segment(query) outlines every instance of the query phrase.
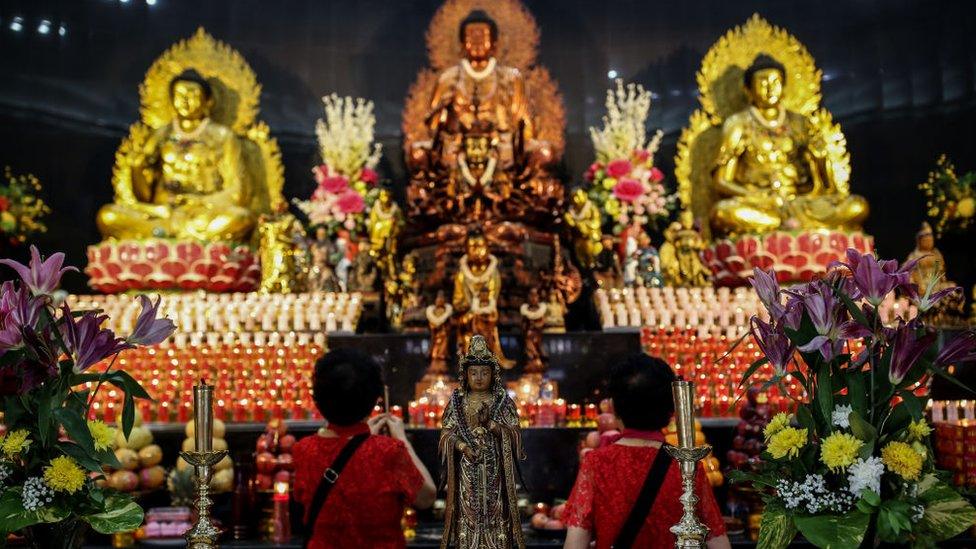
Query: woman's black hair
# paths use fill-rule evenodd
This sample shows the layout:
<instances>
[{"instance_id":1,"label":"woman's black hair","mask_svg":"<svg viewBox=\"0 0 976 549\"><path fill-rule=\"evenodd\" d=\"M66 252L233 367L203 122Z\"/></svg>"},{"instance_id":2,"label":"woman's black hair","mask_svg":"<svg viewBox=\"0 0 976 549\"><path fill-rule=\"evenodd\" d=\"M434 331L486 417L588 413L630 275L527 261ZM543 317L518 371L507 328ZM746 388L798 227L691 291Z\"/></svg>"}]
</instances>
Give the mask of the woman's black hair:
<instances>
[{"instance_id":1,"label":"woman's black hair","mask_svg":"<svg viewBox=\"0 0 976 549\"><path fill-rule=\"evenodd\" d=\"M181 81L192 82L201 86L207 99L212 98L212 88L209 82L197 71L193 69L187 69L172 79L169 84L169 91L171 96L176 83Z\"/></svg>"},{"instance_id":2,"label":"woman's black hair","mask_svg":"<svg viewBox=\"0 0 976 549\"><path fill-rule=\"evenodd\" d=\"M662 359L641 353L626 356L611 366L608 388L609 395L612 399L615 413L627 428L642 430L659 430L667 426L674 412L674 406L671 386L676 377L670 366Z\"/></svg>"},{"instance_id":3,"label":"woman's black hair","mask_svg":"<svg viewBox=\"0 0 976 549\"><path fill-rule=\"evenodd\" d=\"M342 426L354 424L367 418L383 392L382 372L379 364L367 354L357 349L336 349L326 354L316 362L313 381L313 399L318 409L329 423Z\"/></svg>"},{"instance_id":4,"label":"woman's black hair","mask_svg":"<svg viewBox=\"0 0 976 549\"><path fill-rule=\"evenodd\" d=\"M750 66L746 69L743 75L743 82L746 87L751 86L753 78L757 72L767 69L775 69L779 71L783 77L783 83L786 84L787 72L784 65L771 56L766 54L759 54L754 59Z\"/></svg>"},{"instance_id":5,"label":"woman's black hair","mask_svg":"<svg viewBox=\"0 0 976 549\"><path fill-rule=\"evenodd\" d=\"M482 23L488 25L492 42L497 42L498 38L498 27L496 22L483 10L472 10L461 22L459 26L459 41L463 43L464 39L465 28L471 24Z\"/></svg>"}]
</instances>

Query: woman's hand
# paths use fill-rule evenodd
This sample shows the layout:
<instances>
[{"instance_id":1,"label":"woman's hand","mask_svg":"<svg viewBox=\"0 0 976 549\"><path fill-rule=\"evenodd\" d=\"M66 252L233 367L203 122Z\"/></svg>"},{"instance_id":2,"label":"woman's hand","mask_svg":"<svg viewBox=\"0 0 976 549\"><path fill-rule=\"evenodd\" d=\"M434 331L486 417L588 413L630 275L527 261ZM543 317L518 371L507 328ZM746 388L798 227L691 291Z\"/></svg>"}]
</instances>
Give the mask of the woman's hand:
<instances>
[{"instance_id":1,"label":"woman's hand","mask_svg":"<svg viewBox=\"0 0 976 549\"><path fill-rule=\"evenodd\" d=\"M390 414L384 414L386 417L386 425L390 437L405 443L407 442L405 427L403 420L397 416Z\"/></svg>"},{"instance_id":2,"label":"woman's hand","mask_svg":"<svg viewBox=\"0 0 976 549\"><path fill-rule=\"evenodd\" d=\"M387 423L387 414L383 414L371 417L367 420L367 424L372 435L376 435L381 434L382 429Z\"/></svg>"}]
</instances>

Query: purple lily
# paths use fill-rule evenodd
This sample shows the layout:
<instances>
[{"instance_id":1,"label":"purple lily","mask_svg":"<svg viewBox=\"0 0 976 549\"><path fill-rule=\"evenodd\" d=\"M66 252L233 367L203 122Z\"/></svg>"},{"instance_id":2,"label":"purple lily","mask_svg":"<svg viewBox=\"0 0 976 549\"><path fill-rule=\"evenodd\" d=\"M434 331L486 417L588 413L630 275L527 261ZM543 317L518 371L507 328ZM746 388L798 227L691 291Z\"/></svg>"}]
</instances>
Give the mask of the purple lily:
<instances>
[{"instance_id":1,"label":"purple lily","mask_svg":"<svg viewBox=\"0 0 976 549\"><path fill-rule=\"evenodd\" d=\"M932 308L942 299L950 294L957 292L961 292L962 288L955 286L949 286L936 291L935 289L944 275L939 274L926 281L926 287L923 294L919 296L919 287L915 284L909 284L905 285L906 294L921 314Z\"/></svg>"},{"instance_id":2,"label":"purple lily","mask_svg":"<svg viewBox=\"0 0 976 549\"><path fill-rule=\"evenodd\" d=\"M42 258L36 247L32 245L30 249L31 253L29 267L11 259L0 259L0 263L8 266L15 270L34 296L49 295L59 287L61 278L65 272L78 270L74 267L62 267L65 255L60 252L55 253L46 259Z\"/></svg>"},{"instance_id":3,"label":"purple lily","mask_svg":"<svg viewBox=\"0 0 976 549\"><path fill-rule=\"evenodd\" d=\"M0 350L6 350L20 347L23 343L23 331L28 328L33 328L37 323L43 304L42 300L32 299L24 286L16 290L12 282L8 281L0 287Z\"/></svg>"},{"instance_id":4,"label":"purple lily","mask_svg":"<svg viewBox=\"0 0 976 549\"><path fill-rule=\"evenodd\" d=\"M915 334L920 325L915 321L906 323L900 320L899 325L894 334L889 369L889 381L894 385L899 384L919 359L930 347L937 337L934 332L928 331L920 337Z\"/></svg>"},{"instance_id":5,"label":"purple lily","mask_svg":"<svg viewBox=\"0 0 976 549\"><path fill-rule=\"evenodd\" d=\"M792 358L796 348L784 331L772 323L766 323L754 315L751 320L751 332L758 346L775 370L777 375L785 375L787 367Z\"/></svg>"},{"instance_id":6,"label":"purple lily","mask_svg":"<svg viewBox=\"0 0 976 549\"><path fill-rule=\"evenodd\" d=\"M145 295L140 295L139 298L142 308L133 331L126 340L130 345L156 345L167 339L176 329L174 323L169 318L156 318L157 313L162 297L158 297L155 303Z\"/></svg>"},{"instance_id":7,"label":"purple lily","mask_svg":"<svg viewBox=\"0 0 976 549\"><path fill-rule=\"evenodd\" d=\"M37 387L58 375L58 358L60 353L55 347L54 339L50 332L51 328L47 327L41 332L36 331L33 327L24 327L23 332L24 344L30 351L25 359L14 367L19 370L16 375L19 379L18 393L23 394Z\"/></svg>"},{"instance_id":8,"label":"purple lily","mask_svg":"<svg viewBox=\"0 0 976 549\"><path fill-rule=\"evenodd\" d=\"M915 268L916 260L909 261L900 266L896 260L880 261L871 254L863 254L850 247L847 251L848 263L834 262L830 266L842 265L847 267L851 272L854 283L863 298L876 307L881 303L887 294L899 287L908 285L911 271Z\"/></svg>"},{"instance_id":9,"label":"purple lily","mask_svg":"<svg viewBox=\"0 0 976 549\"><path fill-rule=\"evenodd\" d=\"M123 350L134 347L123 339L117 337L111 330L99 328L108 316L98 314L93 311L87 312L77 319L73 317L66 305L62 307L64 322L62 328L66 346L74 362L73 370L76 374L85 370L98 362Z\"/></svg>"},{"instance_id":10,"label":"purple lily","mask_svg":"<svg viewBox=\"0 0 976 549\"><path fill-rule=\"evenodd\" d=\"M785 307L782 303L780 297L781 291L774 271L767 272L757 267L755 267L753 276L750 280L750 283L756 291L759 298L769 313L771 318L775 320L782 318L786 311Z\"/></svg>"},{"instance_id":11,"label":"purple lily","mask_svg":"<svg viewBox=\"0 0 976 549\"><path fill-rule=\"evenodd\" d=\"M959 362L964 362L976 360L976 332L970 330L960 334L947 343L939 353L934 362L942 368L943 367Z\"/></svg>"}]
</instances>

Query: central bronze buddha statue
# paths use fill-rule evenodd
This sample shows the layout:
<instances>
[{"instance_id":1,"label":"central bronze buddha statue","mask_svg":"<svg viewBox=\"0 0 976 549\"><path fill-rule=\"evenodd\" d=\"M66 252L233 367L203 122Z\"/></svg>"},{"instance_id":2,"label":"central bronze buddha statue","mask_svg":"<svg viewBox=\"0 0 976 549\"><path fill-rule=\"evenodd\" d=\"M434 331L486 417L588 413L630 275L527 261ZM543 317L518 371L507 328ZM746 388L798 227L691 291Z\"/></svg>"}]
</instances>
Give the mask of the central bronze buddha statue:
<instances>
[{"instance_id":1,"label":"central bronze buddha statue","mask_svg":"<svg viewBox=\"0 0 976 549\"><path fill-rule=\"evenodd\" d=\"M826 152L827 143L807 117L789 110L781 103L788 78L784 66L772 57L764 54L757 57L744 73L744 84L749 106L744 110L731 115L724 121L720 149L713 168L714 189L720 198L713 206L710 223L716 232L727 234L762 233L780 229L827 229L858 230L868 213L868 204L863 197L842 193L835 179L834 168Z\"/></svg>"},{"instance_id":2,"label":"central bronze buddha statue","mask_svg":"<svg viewBox=\"0 0 976 549\"><path fill-rule=\"evenodd\" d=\"M462 42L464 56L458 63L443 70L437 77L424 121L426 138L406 143L407 162L414 176L407 196L414 212L439 216L442 221L469 222L495 218L514 220L530 212L543 212L562 199L562 189L546 171L554 156L550 142L537 138L534 118L523 75L517 68L503 65L495 56L499 38L497 24L484 11L475 10L460 22L458 39Z\"/></svg>"},{"instance_id":3,"label":"central bronze buddha statue","mask_svg":"<svg viewBox=\"0 0 976 549\"><path fill-rule=\"evenodd\" d=\"M214 106L213 92L207 80L194 70L187 70L172 79L169 86L170 98L175 116L171 123L157 128L138 151L134 151L128 166L131 179L126 186L125 196L117 195L115 203L104 206L98 213L97 221L100 232L107 238L128 239L164 238L240 242L246 240L257 220L250 210L250 186L238 136L229 128L211 119L210 114Z\"/></svg>"}]
</instances>

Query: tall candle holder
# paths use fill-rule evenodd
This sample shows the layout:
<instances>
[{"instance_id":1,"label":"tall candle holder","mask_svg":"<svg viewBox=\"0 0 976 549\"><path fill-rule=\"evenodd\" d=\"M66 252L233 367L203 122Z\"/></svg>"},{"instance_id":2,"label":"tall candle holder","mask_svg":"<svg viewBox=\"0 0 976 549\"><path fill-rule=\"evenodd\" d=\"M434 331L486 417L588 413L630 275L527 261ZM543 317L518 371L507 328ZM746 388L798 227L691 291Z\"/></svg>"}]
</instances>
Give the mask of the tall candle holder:
<instances>
[{"instance_id":1,"label":"tall candle holder","mask_svg":"<svg viewBox=\"0 0 976 549\"><path fill-rule=\"evenodd\" d=\"M197 511L193 525L184 535L189 549L210 549L215 547L220 531L211 520L210 509L213 503L209 496L213 467L227 455L227 450L213 451L212 446L213 434L212 430L213 422L213 387L202 383L193 387L194 399L194 416L195 438L194 450L181 452L180 456L195 468L196 476L196 484L197 492L194 505Z\"/></svg>"},{"instance_id":2,"label":"tall candle holder","mask_svg":"<svg viewBox=\"0 0 976 549\"><path fill-rule=\"evenodd\" d=\"M672 387L675 409L675 420L678 439L678 446L668 445L664 446L671 456L679 463L682 480L683 493L679 499L683 507L683 513L679 522L669 529L676 537L675 547L679 549L705 549L709 528L700 521L696 513L698 498L695 494L694 482L697 463L712 451L709 445L695 446L694 411L694 384L690 381L673 381Z\"/></svg>"}]
</instances>

